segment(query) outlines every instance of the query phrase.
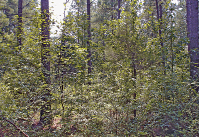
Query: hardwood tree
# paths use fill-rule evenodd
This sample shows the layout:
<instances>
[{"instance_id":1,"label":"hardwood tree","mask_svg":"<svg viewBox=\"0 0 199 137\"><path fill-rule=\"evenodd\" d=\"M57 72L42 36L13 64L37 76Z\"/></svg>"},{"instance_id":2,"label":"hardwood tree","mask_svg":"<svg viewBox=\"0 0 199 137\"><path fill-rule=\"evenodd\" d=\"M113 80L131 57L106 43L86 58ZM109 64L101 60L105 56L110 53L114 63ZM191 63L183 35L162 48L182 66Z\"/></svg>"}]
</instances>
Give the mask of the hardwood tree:
<instances>
[{"instance_id":1,"label":"hardwood tree","mask_svg":"<svg viewBox=\"0 0 199 137\"><path fill-rule=\"evenodd\" d=\"M120 19L121 9L120 10L121 6L121 0L118 0L118 19Z\"/></svg>"},{"instance_id":2,"label":"hardwood tree","mask_svg":"<svg viewBox=\"0 0 199 137\"><path fill-rule=\"evenodd\" d=\"M49 26L50 22L49 9L49 0L41 0L41 7L42 25L41 25L42 27L41 31L42 35L42 41L41 54L42 72L42 76L43 82L46 86L44 88L45 91L42 98L44 103L41 108L40 115L40 122L45 125L47 125L51 124L51 119L50 115L51 111L51 106L50 99L51 93L49 87L51 83L50 74L50 58L49 60L50 54L50 31Z\"/></svg>"},{"instance_id":3,"label":"hardwood tree","mask_svg":"<svg viewBox=\"0 0 199 137\"><path fill-rule=\"evenodd\" d=\"M21 46L22 44L22 40L21 42L22 36L22 6L23 0L18 0L18 34L17 38L18 46Z\"/></svg>"},{"instance_id":4,"label":"hardwood tree","mask_svg":"<svg viewBox=\"0 0 199 137\"><path fill-rule=\"evenodd\" d=\"M189 40L188 49L190 57L190 75L192 79L192 80L197 81L198 79L199 73L198 75L199 67L199 55L198 38L198 0L186 0L187 12L187 31ZM199 89L199 88L196 88L197 92Z\"/></svg>"},{"instance_id":5,"label":"hardwood tree","mask_svg":"<svg viewBox=\"0 0 199 137\"><path fill-rule=\"evenodd\" d=\"M165 64L165 60L164 45L162 35L162 14L163 16L162 9L162 1L160 0L156 0L156 6L157 14L157 18L159 25L159 32L160 42L162 50L162 58L163 72L165 76L166 73Z\"/></svg>"},{"instance_id":6,"label":"hardwood tree","mask_svg":"<svg viewBox=\"0 0 199 137\"><path fill-rule=\"evenodd\" d=\"M87 40L87 44L88 48L87 47L88 56L87 54L88 62L88 71L89 79L90 77L92 69L91 71L92 64L91 61L91 46L90 42L91 38L91 23L90 22L91 18L90 11L90 7L91 3L90 0L87 0L87 20L88 24L87 31L88 35L87 33L88 36ZM90 85L91 83L91 81L89 80L88 84Z\"/></svg>"}]
</instances>

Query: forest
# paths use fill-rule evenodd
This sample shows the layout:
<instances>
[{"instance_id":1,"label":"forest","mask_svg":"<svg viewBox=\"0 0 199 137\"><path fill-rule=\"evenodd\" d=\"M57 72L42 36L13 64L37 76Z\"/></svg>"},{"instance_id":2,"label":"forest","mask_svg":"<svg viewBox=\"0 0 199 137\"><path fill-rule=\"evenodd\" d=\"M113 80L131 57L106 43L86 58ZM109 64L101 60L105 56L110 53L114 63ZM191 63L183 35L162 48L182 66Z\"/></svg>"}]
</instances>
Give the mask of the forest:
<instances>
[{"instance_id":1,"label":"forest","mask_svg":"<svg viewBox=\"0 0 199 137\"><path fill-rule=\"evenodd\" d=\"M59 22L51 18L53 14L50 9L49 0L0 0L0 137L15 137L90 137L94 136L117 137L127 136L138 137L154 137L158 136L165 137L199 137L199 60L198 27L198 0L148 0L66 0L64 4L65 8L63 21ZM52 26L57 26L56 30L52 32Z\"/></svg>"}]
</instances>

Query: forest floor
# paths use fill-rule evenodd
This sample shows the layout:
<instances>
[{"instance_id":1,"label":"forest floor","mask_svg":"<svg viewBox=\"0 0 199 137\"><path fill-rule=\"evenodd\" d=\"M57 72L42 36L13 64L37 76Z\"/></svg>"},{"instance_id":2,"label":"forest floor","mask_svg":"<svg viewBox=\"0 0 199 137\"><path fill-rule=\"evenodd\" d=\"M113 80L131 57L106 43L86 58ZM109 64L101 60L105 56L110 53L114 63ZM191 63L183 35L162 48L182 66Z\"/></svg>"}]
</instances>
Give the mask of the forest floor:
<instances>
[{"instance_id":1,"label":"forest floor","mask_svg":"<svg viewBox=\"0 0 199 137\"><path fill-rule=\"evenodd\" d=\"M38 119L32 119L32 121L30 122L22 121L18 121L15 123L10 120L6 121L8 120L0 120L0 137L22 137L26 135L20 132L24 130L24 129L29 127L31 131L29 132L35 132L35 133L39 130L49 130L45 128L41 128L41 126ZM60 123L62 118L60 117L56 117L55 119L54 117L53 123L51 127L51 130L57 130L61 129L62 125ZM19 127L24 127L22 128ZM26 134L25 131L24 133ZM14 124L11 124L12 123ZM27 130L28 132L28 129Z\"/></svg>"}]
</instances>

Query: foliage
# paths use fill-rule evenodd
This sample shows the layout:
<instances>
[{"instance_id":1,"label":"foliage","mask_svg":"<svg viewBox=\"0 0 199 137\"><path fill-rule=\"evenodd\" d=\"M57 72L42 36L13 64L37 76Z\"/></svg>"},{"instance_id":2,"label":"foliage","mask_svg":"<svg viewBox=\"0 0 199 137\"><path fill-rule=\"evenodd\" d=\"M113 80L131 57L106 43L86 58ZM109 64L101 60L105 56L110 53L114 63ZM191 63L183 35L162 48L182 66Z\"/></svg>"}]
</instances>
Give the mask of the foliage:
<instances>
[{"instance_id":1,"label":"foliage","mask_svg":"<svg viewBox=\"0 0 199 137\"><path fill-rule=\"evenodd\" d=\"M198 93L192 88L192 84L198 82L190 80L189 65L189 55L187 49L188 42L186 31L186 21L184 17L185 13L184 9L185 1L175 4L168 0L161 3L163 7L162 34L164 48L161 47L161 39L158 32L159 26L159 22L156 16L156 9L153 1L146 0L145 2L133 1L126 0L122 2L120 19L112 18L112 15L116 16L117 9L112 8L117 6L117 1L113 0L113 4L109 1L103 0L93 1L91 24L92 39L90 40L92 56L92 75L88 76L87 42L88 40L87 30L88 25L86 12L86 5L85 1L74 1L72 9L68 14L61 25L61 35L51 38L50 58L51 66L51 85L48 87L51 92L51 113L53 117L53 122L50 128L39 125L39 119L41 106L45 103L42 99L42 95L47 85L42 81L41 66L41 16L37 5L37 1L30 1L23 5L27 5L23 12L23 33L22 46L17 48L17 23L17 16L11 16L17 12L17 4L16 0L5 0L0 2L0 34L0 57L0 104L1 116L9 119L30 136L68 136L72 135L77 136L198 136L199 103ZM2 118L0 121L0 133L10 136L19 134L15 127L11 125ZM162 65L162 50L165 54L165 69ZM6 125L10 128L5 130ZM91 85L87 84L91 80ZM136 109L136 118L134 113Z\"/></svg>"}]
</instances>

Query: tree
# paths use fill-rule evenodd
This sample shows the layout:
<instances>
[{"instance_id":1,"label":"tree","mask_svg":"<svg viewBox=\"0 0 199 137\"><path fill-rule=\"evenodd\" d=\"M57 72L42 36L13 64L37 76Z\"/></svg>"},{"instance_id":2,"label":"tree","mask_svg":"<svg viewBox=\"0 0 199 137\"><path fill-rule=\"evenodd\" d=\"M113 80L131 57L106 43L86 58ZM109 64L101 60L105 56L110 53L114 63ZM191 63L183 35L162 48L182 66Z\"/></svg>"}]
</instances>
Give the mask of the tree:
<instances>
[{"instance_id":1,"label":"tree","mask_svg":"<svg viewBox=\"0 0 199 137\"><path fill-rule=\"evenodd\" d=\"M189 59L187 47L186 16L185 0L181 0L179 4L170 2L172 0L147 0L143 1L129 0L95 0L91 2L90 0L73 0L72 9L65 18L61 27L62 31L61 37L57 36L50 38L49 29L49 0L41 0L41 13L37 5L31 0L23 1L23 5L28 5L23 10L23 24L17 23L21 21L18 17L17 8L18 0L0 0L0 7L0 79L0 110L2 111L0 121L0 133L3 128L9 128L3 123L9 123L8 119L11 119L21 131L26 131L28 135L35 136L65 136L73 134L75 136L180 136L198 136L198 113L199 107L198 100L198 96L192 96L194 92L190 92L190 74L189 67L190 61L194 68L198 67ZM63 128L60 130L56 130L52 132L53 128L42 130L34 130L34 127L47 126L53 123ZM17 52L20 38L22 39L20 52ZM28 124L18 122L18 119L25 119ZM60 125L57 120L57 116L61 119ZM197 82L197 75L192 79ZM17 28L22 24L24 29ZM34 122L34 118L41 121ZM51 117L55 120L51 123ZM192 20L189 13L190 22ZM192 29L188 35L192 34ZM189 53L197 50L193 49ZM2 132L8 132L7 129Z\"/></svg>"},{"instance_id":2,"label":"tree","mask_svg":"<svg viewBox=\"0 0 199 137\"><path fill-rule=\"evenodd\" d=\"M91 65L92 67L91 60L91 42L90 44L91 38L91 26L90 19L91 21L90 8L90 4L91 6L90 0L87 0L87 24L88 22L87 31L87 47L88 45L87 49L88 53L87 59L88 57L88 74L90 79L91 72ZM89 79L88 85L89 84L90 86L91 83Z\"/></svg>"},{"instance_id":3,"label":"tree","mask_svg":"<svg viewBox=\"0 0 199 137\"><path fill-rule=\"evenodd\" d=\"M21 42L22 36L22 6L23 0L18 0L18 37L17 35L18 46L21 46L22 44L22 40Z\"/></svg>"},{"instance_id":4,"label":"tree","mask_svg":"<svg viewBox=\"0 0 199 137\"><path fill-rule=\"evenodd\" d=\"M121 0L118 0L118 19L120 19L120 18L121 8L120 10L121 6Z\"/></svg>"},{"instance_id":5,"label":"tree","mask_svg":"<svg viewBox=\"0 0 199 137\"><path fill-rule=\"evenodd\" d=\"M50 75L50 52L50 34L49 30L50 32L49 26L50 22L49 15L49 0L41 0L41 9L42 23L41 27L42 26L41 32L42 34L42 41L41 54L42 72L42 76L43 82L45 86L45 93L44 93L42 98L44 103L41 108L40 117L40 122L45 125L47 125L51 124L50 111L51 113L50 95L51 97L50 88L49 90L51 82Z\"/></svg>"},{"instance_id":6,"label":"tree","mask_svg":"<svg viewBox=\"0 0 199 137\"><path fill-rule=\"evenodd\" d=\"M160 42L162 50L162 58L163 70L164 74L166 74L165 63L165 62L164 47L162 35L162 13L163 15L162 10L162 1L160 0L160 2L157 0L156 1L156 6L157 14L157 18L159 25L159 32Z\"/></svg>"},{"instance_id":7,"label":"tree","mask_svg":"<svg viewBox=\"0 0 199 137\"><path fill-rule=\"evenodd\" d=\"M186 1L187 11L187 31L189 40L188 49L190 57L190 75L192 79L192 80L196 81L198 80L199 72L199 55L198 38L198 0L188 0ZM199 88L196 89L198 92Z\"/></svg>"}]
</instances>

